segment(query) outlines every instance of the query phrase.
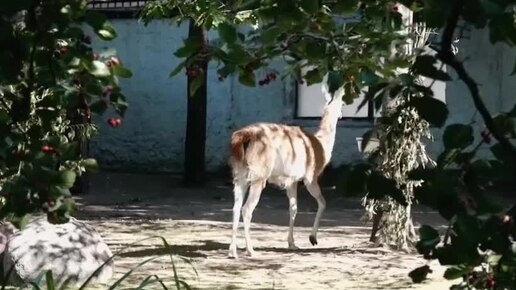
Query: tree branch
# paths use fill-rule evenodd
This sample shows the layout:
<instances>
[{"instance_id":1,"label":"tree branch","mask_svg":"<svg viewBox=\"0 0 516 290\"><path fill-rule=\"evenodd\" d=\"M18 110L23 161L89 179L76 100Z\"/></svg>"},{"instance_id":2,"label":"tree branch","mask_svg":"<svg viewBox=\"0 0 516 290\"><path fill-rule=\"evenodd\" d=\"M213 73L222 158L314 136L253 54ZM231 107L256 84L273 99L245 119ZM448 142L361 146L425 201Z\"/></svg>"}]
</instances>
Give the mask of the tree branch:
<instances>
[{"instance_id":1,"label":"tree branch","mask_svg":"<svg viewBox=\"0 0 516 290\"><path fill-rule=\"evenodd\" d=\"M441 41L441 48L437 53L437 58L444 63L452 67L456 72L459 78L465 83L469 90L475 106L482 117L486 126L495 138L511 156L513 162L516 162L516 148L496 127L494 121L483 100L480 94L478 86L475 81L467 71L464 66L453 53L451 48L453 35L458 23L459 18L464 4L464 0L456 0L450 10L442 36Z\"/></svg>"}]
</instances>

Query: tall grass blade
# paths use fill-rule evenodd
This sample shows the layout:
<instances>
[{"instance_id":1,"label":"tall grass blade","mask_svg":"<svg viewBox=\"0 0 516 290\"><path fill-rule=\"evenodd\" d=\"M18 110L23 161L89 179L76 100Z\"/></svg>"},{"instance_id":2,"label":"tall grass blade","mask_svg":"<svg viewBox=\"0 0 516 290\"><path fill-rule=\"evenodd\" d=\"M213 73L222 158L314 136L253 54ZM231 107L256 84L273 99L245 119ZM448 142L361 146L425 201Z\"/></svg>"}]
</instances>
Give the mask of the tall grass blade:
<instances>
[{"instance_id":1,"label":"tall grass blade","mask_svg":"<svg viewBox=\"0 0 516 290\"><path fill-rule=\"evenodd\" d=\"M108 290L112 290L116 288L124 280L131 275L133 271L134 271L143 265L149 262L158 258L159 258L159 256L155 256L147 259L141 262L137 265L127 272L119 279L113 284L108 288Z\"/></svg>"},{"instance_id":2,"label":"tall grass blade","mask_svg":"<svg viewBox=\"0 0 516 290\"><path fill-rule=\"evenodd\" d=\"M161 279L156 275L151 275L145 278L135 290L145 289L144 288L145 286L158 282L160 283L164 290L168 290L168 289ZM154 280L150 280L151 278L155 278Z\"/></svg>"},{"instance_id":3,"label":"tall grass blade","mask_svg":"<svg viewBox=\"0 0 516 290\"><path fill-rule=\"evenodd\" d=\"M45 275L47 287L47 290L56 290L55 285L55 283L52 271L50 270L48 270Z\"/></svg>"},{"instance_id":4,"label":"tall grass blade","mask_svg":"<svg viewBox=\"0 0 516 290\"><path fill-rule=\"evenodd\" d=\"M1 290L5 290L6 285L7 286L9 278L11 274L14 269L16 263L13 263L13 264L9 269L7 272L7 274L3 277L4 279L2 283L2 285Z\"/></svg>"},{"instance_id":5,"label":"tall grass blade","mask_svg":"<svg viewBox=\"0 0 516 290\"><path fill-rule=\"evenodd\" d=\"M92 273L86 280L78 289L79 290L83 290L96 275L101 271L104 266L113 260L113 258L119 255L125 250L129 247L144 241L156 238L162 238L158 236L152 236L150 237L144 238L136 241L130 244L129 244L118 251L110 257Z\"/></svg>"}]
</instances>

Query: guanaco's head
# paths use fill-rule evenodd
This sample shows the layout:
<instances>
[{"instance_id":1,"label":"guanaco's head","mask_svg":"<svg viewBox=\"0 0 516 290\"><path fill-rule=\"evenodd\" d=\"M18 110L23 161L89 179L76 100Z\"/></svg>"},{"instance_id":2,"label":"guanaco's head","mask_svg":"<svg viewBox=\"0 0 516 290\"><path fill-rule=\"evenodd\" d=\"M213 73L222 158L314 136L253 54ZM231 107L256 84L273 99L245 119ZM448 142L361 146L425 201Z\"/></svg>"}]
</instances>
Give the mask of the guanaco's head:
<instances>
[{"instance_id":1,"label":"guanaco's head","mask_svg":"<svg viewBox=\"0 0 516 290\"><path fill-rule=\"evenodd\" d=\"M341 96L336 94L333 97L328 100L325 107L325 111L328 115L335 116L336 120L342 118L342 108L344 104L344 103Z\"/></svg>"}]
</instances>

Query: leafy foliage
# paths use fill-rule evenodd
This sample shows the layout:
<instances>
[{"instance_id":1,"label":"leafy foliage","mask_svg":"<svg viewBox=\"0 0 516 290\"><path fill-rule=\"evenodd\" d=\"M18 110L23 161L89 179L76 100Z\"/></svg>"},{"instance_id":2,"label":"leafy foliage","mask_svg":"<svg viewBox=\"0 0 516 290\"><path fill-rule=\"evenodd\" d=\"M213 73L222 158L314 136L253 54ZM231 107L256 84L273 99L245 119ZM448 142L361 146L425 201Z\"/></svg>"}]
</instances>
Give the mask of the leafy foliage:
<instances>
[{"instance_id":1,"label":"leafy foliage","mask_svg":"<svg viewBox=\"0 0 516 290\"><path fill-rule=\"evenodd\" d=\"M456 55L453 44L459 22L478 28L487 28L492 44L502 42L514 48L516 33L514 0L457 1L435 0L430 1L410 0L399 1L415 13L414 18L428 26L441 31L440 41L425 46L434 50L436 54L429 54L427 49L415 49L412 54L403 53L407 45L416 38L414 34L402 32L403 22L398 5L390 1L307 1L285 0L255 1L227 1L220 5L212 1L188 1L168 0L149 3L141 15L146 22L159 18L173 18L179 22L192 19L200 26L218 30L220 38L206 47L199 47L195 39L188 39L175 55L185 59L171 75L192 64L200 57L208 57L219 64L218 72L222 80L232 74L236 74L241 84L255 87L257 74L267 71L271 62L280 59L285 63L282 78L290 77L309 84L320 82L327 76L328 86L332 92L342 90L344 100L349 104L362 93L366 98L361 106L372 100L377 108L403 93L410 95L410 100L398 107L399 111L381 121L394 123L401 112L415 112L422 120L417 124L429 124L439 127L445 126L449 112L447 105L433 98L432 88L419 84L418 77L425 76L435 80L450 81L451 76L438 67L438 63L449 66L466 85L476 106L486 125L481 142L474 145L473 131L469 124L452 124L444 130L444 150L438 159L436 167L411 169L410 178L421 182L421 186L414 188L414 199L436 210L451 223L444 239L437 239L435 230L423 226L417 249L428 259L438 259L443 265L450 265L445 278L463 277L463 284L456 287L474 285L481 288L508 287L516 285L514 275L514 223L505 221L503 211L486 197L485 190L492 184L514 180L516 159L514 120L514 110L493 117L484 104L477 85ZM399 197L400 184L382 178L367 166L361 166L359 170L351 169L350 173L356 178L343 180L342 185L350 185L354 192L373 192L378 197ZM480 147L491 143L491 137L498 142L489 146L495 158L487 160L474 158ZM431 270L427 265L412 272L411 277L418 282L422 281ZM399 144L393 143L386 146L387 150ZM375 190L383 186L390 191Z\"/></svg>"},{"instance_id":2,"label":"leafy foliage","mask_svg":"<svg viewBox=\"0 0 516 290\"><path fill-rule=\"evenodd\" d=\"M65 222L74 205L68 190L74 185L76 178L86 170L96 171L98 166L95 160L80 158L79 142L88 138L96 131L96 126L88 123L91 113L102 114L111 105L122 117L128 105L118 85L118 77L131 77L131 72L123 66L113 53L108 50L98 55L90 46L92 38L84 33L81 24L88 23L99 38L109 40L116 37L116 33L103 14L87 10L85 0L4 1L0 5L2 13L0 21L0 137L0 182L2 201L0 217L9 218L18 226L22 226L27 213L42 210L47 212L50 222Z\"/></svg>"}]
</instances>

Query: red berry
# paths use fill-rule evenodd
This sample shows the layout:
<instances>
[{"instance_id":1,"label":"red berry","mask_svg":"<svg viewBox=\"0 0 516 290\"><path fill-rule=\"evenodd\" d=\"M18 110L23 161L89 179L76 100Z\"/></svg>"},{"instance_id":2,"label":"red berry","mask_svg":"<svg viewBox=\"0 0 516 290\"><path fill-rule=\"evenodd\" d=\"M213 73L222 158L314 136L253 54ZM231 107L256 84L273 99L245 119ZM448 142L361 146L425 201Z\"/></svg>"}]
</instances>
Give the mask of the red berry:
<instances>
[{"instance_id":1,"label":"red berry","mask_svg":"<svg viewBox=\"0 0 516 290\"><path fill-rule=\"evenodd\" d=\"M120 61L117 57L112 57L111 60L114 65L120 65L121 62Z\"/></svg>"},{"instance_id":2,"label":"red berry","mask_svg":"<svg viewBox=\"0 0 516 290\"><path fill-rule=\"evenodd\" d=\"M120 126L122 122L120 118L108 118L107 123L108 121L108 124L112 127L116 127Z\"/></svg>"},{"instance_id":3,"label":"red berry","mask_svg":"<svg viewBox=\"0 0 516 290\"><path fill-rule=\"evenodd\" d=\"M271 80L275 80L276 78L276 74L272 72L269 74L269 77Z\"/></svg>"},{"instance_id":4,"label":"red berry","mask_svg":"<svg viewBox=\"0 0 516 290\"><path fill-rule=\"evenodd\" d=\"M93 58L94 60L98 60L99 58L99 54L95 52L93 54Z\"/></svg>"},{"instance_id":5,"label":"red berry","mask_svg":"<svg viewBox=\"0 0 516 290\"><path fill-rule=\"evenodd\" d=\"M55 152L55 149L53 147L46 145L45 144L42 148L42 151L46 153L51 153Z\"/></svg>"},{"instance_id":6,"label":"red berry","mask_svg":"<svg viewBox=\"0 0 516 290\"><path fill-rule=\"evenodd\" d=\"M349 81L354 82L355 81L355 77L352 75L350 76L349 77Z\"/></svg>"},{"instance_id":7,"label":"red berry","mask_svg":"<svg viewBox=\"0 0 516 290\"><path fill-rule=\"evenodd\" d=\"M67 53L68 51L68 47L61 47L59 50L60 53L63 54Z\"/></svg>"},{"instance_id":8,"label":"red berry","mask_svg":"<svg viewBox=\"0 0 516 290\"><path fill-rule=\"evenodd\" d=\"M106 66L111 67L112 65L112 61L111 60L107 60L105 63Z\"/></svg>"},{"instance_id":9,"label":"red berry","mask_svg":"<svg viewBox=\"0 0 516 290\"><path fill-rule=\"evenodd\" d=\"M221 81L225 80L224 79L224 77L223 76L219 74L218 76L218 80Z\"/></svg>"},{"instance_id":10,"label":"red berry","mask_svg":"<svg viewBox=\"0 0 516 290\"><path fill-rule=\"evenodd\" d=\"M393 5L392 8L393 11L397 12L399 10L398 5Z\"/></svg>"},{"instance_id":11,"label":"red berry","mask_svg":"<svg viewBox=\"0 0 516 290\"><path fill-rule=\"evenodd\" d=\"M492 287L491 288L495 286L496 284L495 280L491 278L488 278L486 282L487 282L488 287Z\"/></svg>"},{"instance_id":12,"label":"red berry","mask_svg":"<svg viewBox=\"0 0 516 290\"><path fill-rule=\"evenodd\" d=\"M288 49L289 45L288 42L283 42L281 45L282 49Z\"/></svg>"}]
</instances>

